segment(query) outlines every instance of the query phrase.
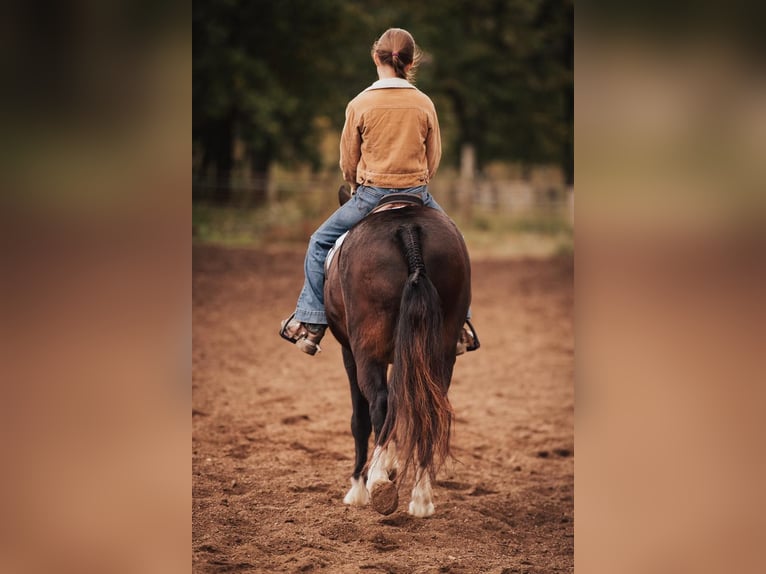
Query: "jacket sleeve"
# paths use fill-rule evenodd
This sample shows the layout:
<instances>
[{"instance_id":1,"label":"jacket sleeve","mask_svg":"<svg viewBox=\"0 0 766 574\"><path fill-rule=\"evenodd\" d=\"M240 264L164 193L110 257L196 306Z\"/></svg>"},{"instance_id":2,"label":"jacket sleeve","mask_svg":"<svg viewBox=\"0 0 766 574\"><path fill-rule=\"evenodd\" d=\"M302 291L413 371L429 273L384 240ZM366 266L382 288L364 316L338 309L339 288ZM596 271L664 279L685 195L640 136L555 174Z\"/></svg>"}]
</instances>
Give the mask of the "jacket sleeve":
<instances>
[{"instance_id":1,"label":"jacket sleeve","mask_svg":"<svg viewBox=\"0 0 766 574\"><path fill-rule=\"evenodd\" d=\"M425 143L426 151L426 156L429 180L434 176L439 166L442 151L441 146L441 142L440 129L437 115L434 108L430 117L430 123Z\"/></svg>"},{"instance_id":2,"label":"jacket sleeve","mask_svg":"<svg viewBox=\"0 0 766 574\"><path fill-rule=\"evenodd\" d=\"M361 135L355 111L350 102L346 109L346 118L340 141L340 168L342 172L344 180L350 184L355 189L357 185L356 179L357 167L361 157Z\"/></svg>"}]
</instances>

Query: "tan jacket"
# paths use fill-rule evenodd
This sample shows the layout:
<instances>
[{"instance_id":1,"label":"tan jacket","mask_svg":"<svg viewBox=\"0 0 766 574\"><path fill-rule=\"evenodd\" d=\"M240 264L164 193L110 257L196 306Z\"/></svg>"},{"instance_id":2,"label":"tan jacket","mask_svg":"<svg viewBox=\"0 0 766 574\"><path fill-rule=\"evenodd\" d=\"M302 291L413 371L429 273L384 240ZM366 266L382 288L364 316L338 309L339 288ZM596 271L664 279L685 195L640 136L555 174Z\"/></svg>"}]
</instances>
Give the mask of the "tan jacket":
<instances>
[{"instance_id":1,"label":"tan jacket","mask_svg":"<svg viewBox=\"0 0 766 574\"><path fill-rule=\"evenodd\" d=\"M441 156L441 141L437 114L430 98L403 79L387 79L376 82L352 100L347 106L345 124L340 141L340 165L344 179L355 188L357 184L395 188L406 188L427 184L436 172Z\"/></svg>"}]
</instances>

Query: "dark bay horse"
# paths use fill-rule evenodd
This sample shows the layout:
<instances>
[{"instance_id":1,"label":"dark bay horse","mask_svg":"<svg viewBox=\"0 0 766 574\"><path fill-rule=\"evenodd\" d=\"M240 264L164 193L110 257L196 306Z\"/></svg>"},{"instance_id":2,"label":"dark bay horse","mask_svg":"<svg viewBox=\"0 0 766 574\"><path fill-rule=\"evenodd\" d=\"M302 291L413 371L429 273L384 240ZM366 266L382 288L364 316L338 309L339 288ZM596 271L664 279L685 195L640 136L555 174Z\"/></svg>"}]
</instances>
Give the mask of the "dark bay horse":
<instances>
[{"instance_id":1,"label":"dark bay horse","mask_svg":"<svg viewBox=\"0 0 766 574\"><path fill-rule=\"evenodd\" d=\"M410 469L416 470L409 513L420 518L433 514L431 483L440 465L448 455L453 412L447 396L456 357L456 344L470 304L470 261L463 238L450 218L436 210L416 204L372 214L353 227L329 263L325 285L325 305L330 330L341 345L345 367L349 379L353 410L351 425L356 454L350 490L344 499L345 504L362 505L369 503L379 512L390 515L398 505L398 484L405 479ZM364 480L371 430L375 432L375 448Z\"/></svg>"}]
</instances>

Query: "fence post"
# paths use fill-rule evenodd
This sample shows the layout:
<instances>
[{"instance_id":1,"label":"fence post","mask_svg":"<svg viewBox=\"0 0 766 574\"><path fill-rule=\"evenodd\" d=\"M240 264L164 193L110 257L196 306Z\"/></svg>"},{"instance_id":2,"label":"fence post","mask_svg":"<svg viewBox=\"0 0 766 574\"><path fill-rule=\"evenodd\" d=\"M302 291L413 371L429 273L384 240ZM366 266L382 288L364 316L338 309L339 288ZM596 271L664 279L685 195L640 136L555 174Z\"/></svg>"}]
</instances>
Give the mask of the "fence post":
<instances>
[{"instance_id":1,"label":"fence post","mask_svg":"<svg viewBox=\"0 0 766 574\"><path fill-rule=\"evenodd\" d=\"M460 171L458 185L458 197L459 211L463 219L467 222L472 219L473 209L473 201L475 190L475 148L473 144L467 142L462 144L461 148Z\"/></svg>"}]
</instances>

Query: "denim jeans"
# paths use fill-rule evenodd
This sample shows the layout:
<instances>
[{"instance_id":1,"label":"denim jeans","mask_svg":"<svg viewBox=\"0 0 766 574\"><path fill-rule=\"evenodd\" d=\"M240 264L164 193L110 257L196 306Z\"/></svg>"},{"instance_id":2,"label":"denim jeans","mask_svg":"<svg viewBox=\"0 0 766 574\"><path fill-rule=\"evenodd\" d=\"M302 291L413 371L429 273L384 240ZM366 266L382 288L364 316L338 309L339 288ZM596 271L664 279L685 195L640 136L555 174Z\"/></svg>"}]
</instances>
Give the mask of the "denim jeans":
<instances>
[{"instance_id":1,"label":"denim jeans","mask_svg":"<svg viewBox=\"0 0 766 574\"><path fill-rule=\"evenodd\" d=\"M303 288L299 296L295 313L295 318L302 323L327 324L325 312L323 292L325 276L324 265L328 253L337 239L374 209L382 197L389 193L411 193L420 197L426 206L443 211L427 190L427 185L403 189L380 188L360 185L350 200L336 210L316 231L311 237L304 262L305 280Z\"/></svg>"}]
</instances>

